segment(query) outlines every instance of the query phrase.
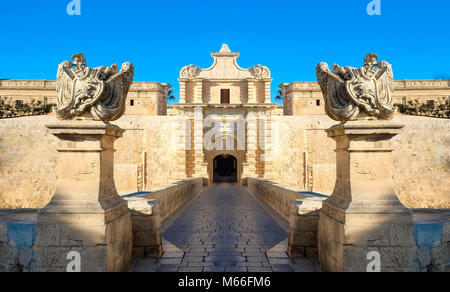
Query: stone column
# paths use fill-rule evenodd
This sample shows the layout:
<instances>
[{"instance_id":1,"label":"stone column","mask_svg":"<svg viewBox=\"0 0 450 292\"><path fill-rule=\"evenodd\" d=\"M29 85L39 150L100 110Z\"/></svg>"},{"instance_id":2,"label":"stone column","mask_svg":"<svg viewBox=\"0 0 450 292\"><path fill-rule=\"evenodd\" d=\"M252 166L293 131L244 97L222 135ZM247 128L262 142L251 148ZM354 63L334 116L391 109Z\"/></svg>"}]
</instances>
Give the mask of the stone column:
<instances>
[{"instance_id":1,"label":"stone column","mask_svg":"<svg viewBox=\"0 0 450 292\"><path fill-rule=\"evenodd\" d=\"M71 252L78 252L80 256L81 272L110 272L129 271L130 266L132 242L131 237L131 221L127 203L117 193L114 182L114 141L122 136L123 130L116 126L101 122L85 120L81 121L66 121L47 126L50 132L60 139L58 163L59 172L55 195L49 204L39 211L36 240L33 249L33 271L65 271L72 258L67 256Z\"/></svg>"},{"instance_id":2,"label":"stone column","mask_svg":"<svg viewBox=\"0 0 450 292\"><path fill-rule=\"evenodd\" d=\"M369 252L374 251L379 253L381 262L381 271L411 271L415 268L414 264L416 251L413 235L413 229L412 212L401 204L394 191L391 168L392 138L398 134L403 127L390 121L368 121L360 120L337 125L328 130L328 136L336 140L337 166L337 177L335 189L331 197L324 202L320 215L319 226L319 257L322 271L358 271L365 272L372 257L368 256Z\"/></svg>"}]
</instances>

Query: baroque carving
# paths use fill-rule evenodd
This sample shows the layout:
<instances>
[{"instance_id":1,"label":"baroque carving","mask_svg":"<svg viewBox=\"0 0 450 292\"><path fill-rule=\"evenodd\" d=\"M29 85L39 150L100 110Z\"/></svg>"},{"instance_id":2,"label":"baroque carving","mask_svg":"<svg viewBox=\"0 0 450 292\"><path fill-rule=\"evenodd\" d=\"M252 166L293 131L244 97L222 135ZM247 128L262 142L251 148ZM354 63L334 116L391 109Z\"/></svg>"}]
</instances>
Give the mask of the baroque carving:
<instances>
[{"instance_id":1,"label":"baroque carving","mask_svg":"<svg viewBox=\"0 0 450 292\"><path fill-rule=\"evenodd\" d=\"M66 61L60 64L58 68L56 89L58 95L55 110L57 118L61 120L76 119L89 119L107 122L119 119L123 114L125 110L125 103L127 95L133 80L134 72L134 66L130 63L124 63L120 71L117 70L117 64L107 67L90 68L86 66L86 60L83 54L77 54L72 57L73 61Z\"/></svg>"},{"instance_id":2,"label":"baroque carving","mask_svg":"<svg viewBox=\"0 0 450 292\"><path fill-rule=\"evenodd\" d=\"M270 72L268 68L264 66L260 65L257 65L249 69L253 77L257 79L261 79L270 78Z\"/></svg>"},{"instance_id":3,"label":"baroque carving","mask_svg":"<svg viewBox=\"0 0 450 292\"><path fill-rule=\"evenodd\" d=\"M193 65L190 65L185 67L181 70L180 77L183 78L192 79L196 78L201 71L202 70L198 67Z\"/></svg>"},{"instance_id":4,"label":"baroque carving","mask_svg":"<svg viewBox=\"0 0 450 292\"><path fill-rule=\"evenodd\" d=\"M395 111L392 97L394 89L393 74L391 65L385 61L377 62L378 56L368 53L364 61L364 66L360 68L346 67L341 67L335 64L333 66L333 72L329 70L328 64L321 62L316 69L318 82L322 91L325 101L325 111L331 118L337 121L346 121L362 119L379 119L388 120L393 118Z\"/></svg>"}]
</instances>

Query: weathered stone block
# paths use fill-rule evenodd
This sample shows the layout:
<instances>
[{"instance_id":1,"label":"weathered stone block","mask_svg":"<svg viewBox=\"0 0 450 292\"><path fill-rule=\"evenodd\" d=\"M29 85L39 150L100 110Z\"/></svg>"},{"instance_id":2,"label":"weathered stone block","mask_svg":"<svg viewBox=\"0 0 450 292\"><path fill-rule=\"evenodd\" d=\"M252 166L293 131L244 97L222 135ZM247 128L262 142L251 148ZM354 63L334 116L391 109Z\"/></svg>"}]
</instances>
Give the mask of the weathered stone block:
<instances>
[{"instance_id":1,"label":"weathered stone block","mask_svg":"<svg viewBox=\"0 0 450 292\"><path fill-rule=\"evenodd\" d=\"M313 215L308 214L302 215L296 215L292 216L289 225L291 229L301 231L299 230L310 231L317 231L318 229L319 214L318 213Z\"/></svg>"},{"instance_id":2,"label":"weathered stone block","mask_svg":"<svg viewBox=\"0 0 450 292\"><path fill-rule=\"evenodd\" d=\"M368 246L387 246L391 243L389 242L390 232L389 225L345 225L344 228L345 229L344 244L356 245L365 247Z\"/></svg>"},{"instance_id":3,"label":"weathered stone block","mask_svg":"<svg viewBox=\"0 0 450 292\"><path fill-rule=\"evenodd\" d=\"M318 248L316 247L306 247L305 249L306 257L312 257L317 258L318 256Z\"/></svg>"},{"instance_id":4,"label":"weathered stone block","mask_svg":"<svg viewBox=\"0 0 450 292\"><path fill-rule=\"evenodd\" d=\"M35 246L33 248L32 263L31 261L30 271L35 272L66 272L67 266L71 260L67 259L68 254L73 251L79 252L82 259L84 254L85 249L81 247L39 247ZM83 270L83 261L81 264Z\"/></svg>"},{"instance_id":5,"label":"weathered stone block","mask_svg":"<svg viewBox=\"0 0 450 292\"><path fill-rule=\"evenodd\" d=\"M95 246L99 245L106 244L106 236L105 232L106 226L104 225L61 225L61 246Z\"/></svg>"},{"instance_id":6,"label":"weathered stone block","mask_svg":"<svg viewBox=\"0 0 450 292\"><path fill-rule=\"evenodd\" d=\"M19 264L24 267L28 268L31 262L32 258L32 249L30 248L23 247L18 249L18 256Z\"/></svg>"},{"instance_id":7,"label":"weathered stone block","mask_svg":"<svg viewBox=\"0 0 450 292\"><path fill-rule=\"evenodd\" d=\"M357 246L344 245L343 250L343 262L344 272L366 272L368 263L367 256L369 249L365 247ZM372 248L370 251L374 249Z\"/></svg>"},{"instance_id":8,"label":"weathered stone block","mask_svg":"<svg viewBox=\"0 0 450 292\"><path fill-rule=\"evenodd\" d=\"M161 224L160 219L155 216L149 215L151 216L132 216L132 227L133 231L139 231L156 230L160 228Z\"/></svg>"},{"instance_id":9,"label":"weathered stone block","mask_svg":"<svg viewBox=\"0 0 450 292\"><path fill-rule=\"evenodd\" d=\"M160 244L159 235L157 234L157 230L156 232L152 231L136 231L134 234L134 238L133 245L141 247L157 245L159 242Z\"/></svg>"},{"instance_id":10,"label":"weathered stone block","mask_svg":"<svg viewBox=\"0 0 450 292\"><path fill-rule=\"evenodd\" d=\"M415 245L414 238L414 226L411 224L406 224L404 225L400 224L394 224L390 225L390 245L395 246L410 246Z\"/></svg>"},{"instance_id":11,"label":"weathered stone block","mask_svg":"<svg viewBox=\"0 0 450 292\"><path fill-rule=\"evenodd\" d=\"M443 242L450 242L450 220L447 220L442 223L442 231L443 235L442 238Z\"/></svg>"},{"instance_id":12,"label":"weathered stone block","mask_svg":"<svg viewBox=\"0 0 450 292\"><path fill-rule=\"evenodd\" d=\"M6 221L2 220L0 220L0 243L7 243L8 239L7 232L7 225Z\"/></svg>"},{"instance_id":13,"label":"weathered stone block","mask_svg":"<svg viewBox=\"0 0 450 292\"><path fill-rule=\"evenodd\" d=\"M423 247L418 249L418 257L420 265L422 268L426 268L427 266L431 264L432 256L432 252L431 248L427 247Z\"/></svg>"},{"instance_id":14,"label":"weathered stone block","mask_svg":"<svg viewBox=\"0 0 450 292\"><path fill-rule=\"evenodd\" d=\"M391 246L387 247L380 247L379 250L381 256L382 272L386 268L392 268L392 271L401 272L412 272L417 271L417 266L418 260L417 256L418 252L416 246L410 247L394 247Z\"/></svg>"},{"instance_id":15,"label":"weathered stone block","mask_svg":"<svg viewBox=\"0 0 450 292\"><path fill-rule=\"evenodd\" d=\"M38 224L36 228L36 232L37 236L36 237L35 244L42 247L47 246L59 246L61 242L61 228L60 224Z\"/></svg>"},{"instance_id":16,"label":"weathered stone block","mask_svg":"<svg viewBox=\"0 0 450 292\"><path fill-rule=\"evenodd\" d=\"M433 247L431 250L432 251L431 254L432 258L431 261L433 266L438 267L446 263L446 248L448 247L440 245L442 246Z\"/></svg>"},{"instance_id":17,"label":"weathered stone block","mask_svg":"<svg viewBox=\"0 0 450 292\"><path fill-rule=\"evenodd\" d=\"M107 258L112 255L108 255L107 246L103 245L104 246L88 247L86 249L82 256L82 270L81 272L85 271L94 272L101 272L108 271L108 264L112 260ZM116 262L115 265L120 264Z\"/></svg>"},{"instance_id":18,"label":"weathered stone block","mask_svg":"<svg viewBox=\"0 0 450 292\"><path fill-rule=\"evenodd\" d=\"M312 247L313 246L317 246L317 232L311 231L299 231L291 230L289 236L289 245L294 246L308 246Z\"/></svg>"},{"instance_id":19,"label":"weathered stone block","mask_svg":"<svg viewBox=\"0 0 450 292\"><path fill-rule=\"evenodd\" d=\"M18 248L9 246L5 243L1 243L3 244L0 244L0 263L6 264L9 265L17 265L19 261L18 258Z\"/></svg>"}]
</instances>

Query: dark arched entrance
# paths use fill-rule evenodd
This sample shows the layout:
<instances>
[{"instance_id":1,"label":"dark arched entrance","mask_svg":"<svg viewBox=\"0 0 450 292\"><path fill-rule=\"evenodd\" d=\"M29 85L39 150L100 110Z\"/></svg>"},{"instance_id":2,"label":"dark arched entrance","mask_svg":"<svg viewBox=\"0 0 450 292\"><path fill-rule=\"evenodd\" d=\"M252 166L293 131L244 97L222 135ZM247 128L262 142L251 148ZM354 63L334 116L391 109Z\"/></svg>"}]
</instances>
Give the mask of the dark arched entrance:
<instances>
[{"instance_id":1,"label":"dark arched entrance","mask_svg":"<svg viewBox=\"0 0 450 292\"><path fill-rule=\"evenodd\" d=\"M230 155L219 155L214 159L213 178L214 183L226 182L237 183L238 179L237 170L237 160L234 156Z\"/></svg>"}]
</instances>

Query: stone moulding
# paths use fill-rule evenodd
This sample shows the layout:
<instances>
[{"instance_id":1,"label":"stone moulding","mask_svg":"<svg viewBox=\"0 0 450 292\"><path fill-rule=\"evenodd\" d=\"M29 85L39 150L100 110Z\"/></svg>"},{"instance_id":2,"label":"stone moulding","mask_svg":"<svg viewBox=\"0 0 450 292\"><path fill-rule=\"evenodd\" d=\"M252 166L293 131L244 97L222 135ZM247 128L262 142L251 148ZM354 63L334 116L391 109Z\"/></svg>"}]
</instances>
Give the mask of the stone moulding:
<instances>
[{"instance_id":1,"label":"stone moulding","mask_svg":"<svg viewBox=\"0 0 450 292\"><path fill-rule=\"evenodd\" d=\"M127 95L133 80L134 72L134 66L130 63L124 63L121 70L117 72L117 64L107 67L90 68L86 66L86 60L83 54L77 54L72 57L73 61L66 61L60 64L58 68L56 89L58 94L55 110L57 118L61 120L74 119L90 119L104 122L117 120L122 116L125 111L125 103Z\"/></svg>"},{"instance_id":2,"label":"stone moulding","mask_svg":"<svg viewBox=\"0 0 450 292\"><path fill-rule=\"evenodd\" d=\"M393 97L394 86L392 66L386 61L377 62L378 56L368 53L364 61L364 66L360 68L346 67L341 67L335 64L333 66L333 71L331 71L326 63L320 63L316 69L318 82L322 91L325 101L325 110L329 117L337 121L349 121L363 119L372 119L389 120L393 118L396 109L393 105Z\"/></svg>"}]
</instances>

